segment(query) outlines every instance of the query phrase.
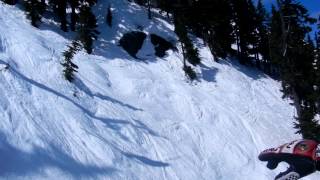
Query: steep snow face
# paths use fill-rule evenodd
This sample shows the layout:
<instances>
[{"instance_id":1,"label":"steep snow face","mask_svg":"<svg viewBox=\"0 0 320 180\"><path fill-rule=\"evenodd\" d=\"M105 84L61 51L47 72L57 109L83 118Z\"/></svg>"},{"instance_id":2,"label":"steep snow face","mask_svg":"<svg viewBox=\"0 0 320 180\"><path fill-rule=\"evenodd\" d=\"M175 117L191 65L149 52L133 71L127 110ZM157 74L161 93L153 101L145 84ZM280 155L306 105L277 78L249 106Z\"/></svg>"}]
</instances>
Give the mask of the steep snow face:
<instances>
[{"instance_id":1,"label":"steep snow face","mask_svg":"<svg viewBox=\"0 0 320 180\"><path fill-rule=\"evenodd\" d=\"M145 9L133 4L128 4L127 0L111 0L98 4L95 11L102 16L99 19L101 35L92 56L80 51L74 61L80 67L75 83L71 84L65 81L62 75L61 54L71 40L72 34L64 34L52 26L47 19L39 30L30 26L21 10L0 3L0 163L0 179L126 179L135 180L166 179L179 180L209 179L236 180L240 179L251 180L271 180L279 170L275 172L267 170L264 163L258 161L257 156L260 151L298 138L292 128L294 109L285 101L281 99L280 84L259 72L248 69L230 60L216 63L212 60L209 50L198 42L203 63L197 70L199 74L199 82L188 83L182 70L181 55L172 51L163 59L156 58L153 54L153 48L148 37L138 57L146 60L138 61L133 59L117 46L118 41L123 33L142 27L147 34L155 33L174 40L173 26L158 15L149 22ZM103 17L110 2L113 8L115 24L112 29L105 25ZM319 175L314 175L304 179L319 179ZM10 65L8 70L6 64Z\"/></svg>"}]
</instances>

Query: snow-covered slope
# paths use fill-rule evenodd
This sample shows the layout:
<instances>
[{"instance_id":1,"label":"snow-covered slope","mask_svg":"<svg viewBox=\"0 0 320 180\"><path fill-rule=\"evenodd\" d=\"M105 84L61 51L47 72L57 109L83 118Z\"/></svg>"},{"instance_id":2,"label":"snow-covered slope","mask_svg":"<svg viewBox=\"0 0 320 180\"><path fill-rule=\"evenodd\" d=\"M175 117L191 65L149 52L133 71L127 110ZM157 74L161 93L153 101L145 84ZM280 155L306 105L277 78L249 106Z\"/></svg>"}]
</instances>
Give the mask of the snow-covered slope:
<instances>
[{"instance_id":1,"label":"snow-covered slope","mask_svg":"<svg viewBox=\"0 0 320 180\"><path fill-rule=\"evenodd\" d=\"M265 165L257 160L258 153L265 148L287 142L297 138L292 127L294 109L285 101L281 99L280 84L260 73L246 68L231 61L214 62L207 48L199 45L204 64L198 70L201 75L199 82L191 84L187 82L181 67L181 55L173 51L164 59L154 58L150 45L147 41L138 56L148 60L142 62L133 59L117 46L118 39L123 33L141 26L147 34L153 32L175 40L172 25L159 17L148 22L145 10L133 4L129 5L127 0L110 0L114 9L115 26L111 29L104 24L103 16L110 1L101 2L96 8L96 12L101 15L99 20L101 35L92 56L80 51L74 62L80 67L75 83L71 84L64 80L60 63L62 59L61 54L71 40L72 34L64 34L50 25L50 21L46 20L39 30L29 25L23 12L17 8L0 4L0 179L128 179L132 180L169 179L194 180L198 179L249 180L271 180L276 173L268 170ZM318 174L305 179L313 180L318 179ZM5 64L10 64L10 68L5 70Z\"/></svg>"}]
</instances>

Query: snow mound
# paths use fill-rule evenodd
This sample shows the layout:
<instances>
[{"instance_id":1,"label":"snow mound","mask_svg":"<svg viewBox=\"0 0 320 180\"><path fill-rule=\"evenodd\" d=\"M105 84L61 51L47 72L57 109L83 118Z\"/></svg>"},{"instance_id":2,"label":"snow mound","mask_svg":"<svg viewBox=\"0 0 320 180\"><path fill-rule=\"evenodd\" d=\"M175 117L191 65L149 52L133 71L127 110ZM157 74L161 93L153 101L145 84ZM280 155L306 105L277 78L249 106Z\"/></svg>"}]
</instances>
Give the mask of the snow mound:
<instances>
[{"instance_id":1,"label":"snow mound","mask_svg":"<svg viewBox=\"0 0 320 180\"><path fill-rule=\"evenodd\" d=\"M44 24L38 29L32 27L20 9L0 3L0 165L0 179L7 179L145 179L181 179L186 180L203 179L236 180L240 179L251 180L268 180L273 178L276 172L269 171L257 158L258 153L268 147L279 145L297 138L292 127L294 109L285 101L281 99L280 84L259 72L248 69L232 61L214 62L208 49L199 42L200 53L204 62L197 70L200 76L198 82L192 84L188 83L182 70L181 54L171 51L163 60L152 55L153 48L148 37L138 55L143 61L134 60L117 45L121 35L129 31L141 28L148 34L153 33L176 40L171 24L158 15L152 21L148 21L145 9L124 0L111 0L97 4L95 11L99 16L99 28L101 35L92 56L82 52L78 53L74 62L80 67L75 83L71 84L64 80L62 73L61 55L74 34L64 34L52 26L50 20L44 20ZM110 2L112 6L116 25L113 29L105 26L103 17ZM314 175L308 179L318 179L320 176Z\"/></svg>"}]
</instances>

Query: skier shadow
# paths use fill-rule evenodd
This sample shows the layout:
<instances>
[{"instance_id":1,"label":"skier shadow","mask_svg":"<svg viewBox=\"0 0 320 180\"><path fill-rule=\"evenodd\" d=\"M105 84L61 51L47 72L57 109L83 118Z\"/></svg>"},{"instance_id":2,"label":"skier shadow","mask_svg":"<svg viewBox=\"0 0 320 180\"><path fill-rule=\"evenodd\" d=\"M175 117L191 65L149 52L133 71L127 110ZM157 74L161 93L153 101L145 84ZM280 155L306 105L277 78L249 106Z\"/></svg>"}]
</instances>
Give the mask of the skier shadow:
<instances>
[{"instance_id":1,"label":"skier shadow","mask_svg":"<svg viewBox=\"0 0 320 180\"><path fill-rule=\"evenodd\" d=\"M134 106L124 103L111 97L103 95L100 93L93 93L90 89L90 88L85 85L85 84L81 79L77 78L76 78L74 83L77 88L81 90L85 93L91 97L96 97L102 100L109 101L113 103L113 104L117 104L124 107L128 108L135 111L143 111L143 109L134 107Z\"/></svg>"},{"instance_id":2,"label":"skier shadow","mask_svg":"<svg viewBox=\"0 0 320 180\"><path fill-rule=\"evenodd\" d=\"M98 167L90 165L85 165L75 160L63 152L56 146L52 144L49 145L51 151L47 151L40 147L34 147L33 152L24 152L14 147L7 142L4 136L0 132L0 176L14 173L18 175L24 175L29 173L42 172L42 167L55 167L70 174L75 177L94 176L105 174L111 174L117 171L117 169L110 167ZM17 77L31 84L32 85L51 93L70 102L77 107L82 110L85 114L94 119L103 122L109 128L114 130L125 140L127 140L126 136L122 134L120 130L122 125L130 125L138 129L143 130L144 133L149 134L153 136L162 137L152 130L145 124L138 120L133 120L133 122L121 120L99 117L68 97L52 89L25 76L12 67L10 67L10 71ZM166 167L170 164L164 162L151 159L147 157L122 150L109 142L105 138L98 134L86 131L93 135L112 147L129 159L153 167ZM0 64L8 64L1 60L0 60Z\"/></svg>"},{"instance_id":3,"label":"skier shadow","mask_svg":"<svg viewBox=\"0 0 320 180\"><path fill-rule=\"evenodd\" d=\"M11 145L7 140L4 134L0 132L0 177L10 176L14 175L19 176L24 176L30 174L44 173L47 168L51 168L58 169L65 173L71 175L75 179L80 179L86 177L96 178L100 175L110 175L116 173L117 169L108 166L100 167L93 165L87 165L79 162L67 154L63 152L55 145L49 143L48 150L38 146L34 146L32 151L30 152L23 151Z\"/></svg>"},{"instance_id":4,"label":"skier shadow","mask_svg":"<svg viewBox=\"0 0 320 180\"><path fill-rule=\"evenodd\" d=\"M143 130L144 133L147 133L151 135L160 137L159 135L150 129L144 124L140 121L134 120L133 122L127 121L129 120L114 119L103 117L96 116L95 113L92 112L84 107L80 104L76 102L72 99L61 93L53 89L33 80L29 78L17 71L14 67L10 66L9 70L17 77L31 84L32 85L51 93L71 103L78 108L84 113L91 118L97 120L101 121L104 124L109 128L113 130L123 139L128 141L128 139L125 135L121 133L121 129L124 125L128 125L138 129ZM107 97L101 95L96 96L105 99L103 100L108 100L112 102L117 103L124 106L125 107L130 108L134 110L139 110L139 109L131 106L119 101L109 97ZM7 64L7 63L1 60L0 59L0 64L8 65ZM86 93L90 93L90 92L88 88L87 89L83 91L89 91ZM81 87L85 87L87 86L83 86ZM93 94L92 91L91 94Z\"/></svg>"},{"instance_id":5,"label":"skier shadow","mask_svg":"<svg viewBox=\"0 0 320 180\"><path fill-rule=\"evenodd\" d=\"M170 166L170 164L165 162L160 161L151 159L145 156L140 155L129 152L126 151L121 149L115 145L116 144L111 143L103 137L95 133L94 133L87 131L87 133L92 135L99 139L106 144L107 144L113 149L119 152L124 156L127 158L140 164L142 164L153 167L158 168L162 167L166 167Z\"/></svg>"},{"instance_id":6,"label":"skier shadow","mask_svg":"<svg viewBox=\"0 0 320 180\"><path fill-rule=\"evenodd\" d=\"M137 108L128 104L127 104L115 99L108 96L103 95L99 93L93 93L85 84L81 79L77 78L75 80L75 86L79 89L80 89L85 93L91 97L96 97L100 99L112 102L113 104L117 104L119 105L135 111L143 111L143 109ZM139 129L147 134L149 134L153 136L160 137L160 135L158 134L141 121L136 119L132 119L133 122L122 120L116 119L118 120L110 120L110 119L107 121L102 119L98 119L105 124L110 127L110 125L111 125L113 129L117 129L120 130L120 127L115 126L116 123L112 124L112 123L116 121L119 124L126 124L131 126L137 129ZM125 139L128 139L123 136L121 136Z\"/></svg>"},{"instance_id":7,"label":"skier shadow","mask_svg":"<svg viewBox=\"0 0 320 180\"><path fill-rule=\"evenodd\" d=\"M159 161L153 160L143 156L134 154L132 153L126 152L122 152L123 155L130 159L137 161L138 163L142 163L150 166L157 167L166 167L170 165L171 164Z\"/></svg>"}]
</instances>

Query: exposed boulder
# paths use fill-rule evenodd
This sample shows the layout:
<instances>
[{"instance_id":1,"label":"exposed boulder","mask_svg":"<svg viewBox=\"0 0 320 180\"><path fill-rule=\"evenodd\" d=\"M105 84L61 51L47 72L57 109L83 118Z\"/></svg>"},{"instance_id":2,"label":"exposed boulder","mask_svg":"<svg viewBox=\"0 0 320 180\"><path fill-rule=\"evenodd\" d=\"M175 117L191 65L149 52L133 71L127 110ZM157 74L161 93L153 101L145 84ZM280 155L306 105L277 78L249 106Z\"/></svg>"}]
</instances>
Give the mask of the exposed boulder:
<instances>
[{"instance_id":1,"label":"exposed boulder","mask_svg":"<svg viewBox=\"0 0 320 180\"><path fill-rule=\"evenodd\" d=\"M155 34L151 34L150 37L151 35L151 41L154 46L155 50L155 55L159 57L164 57L166 55L166 51L170 49L174 50L176 49L174 45L169 41Z\"/></svg>"},{"instance_id":2,"label":"exposed boulder","mask_svg":"<svg viewBox=\"0 0 320 180\"><path fill-rule=\"evenodd\" d=\"M119 42L120 46L132 56L132 57L137 58L136 55L140 49L141 49L145 39L147 36L144 32L138 31L133 31L128 33L127 33L123 35Z\"/></svg>"}]
</instances>

